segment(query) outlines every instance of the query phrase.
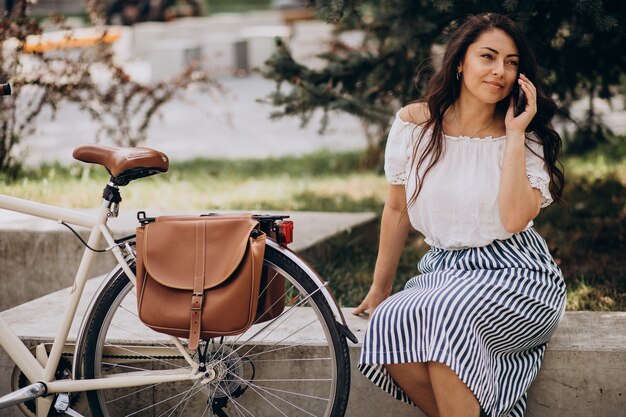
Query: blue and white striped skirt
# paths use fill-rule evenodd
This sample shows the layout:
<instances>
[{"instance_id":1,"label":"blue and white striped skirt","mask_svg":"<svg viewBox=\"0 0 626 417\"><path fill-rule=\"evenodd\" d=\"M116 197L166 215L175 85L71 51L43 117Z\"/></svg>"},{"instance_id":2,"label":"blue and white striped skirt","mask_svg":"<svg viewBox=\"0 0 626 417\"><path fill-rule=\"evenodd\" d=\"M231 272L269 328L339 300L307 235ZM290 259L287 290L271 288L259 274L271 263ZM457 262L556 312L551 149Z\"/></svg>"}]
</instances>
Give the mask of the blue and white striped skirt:
<instances>
[{"instance_id":1,"label":"blue and white striped skirt","mask_svg":"<svg viewBox=\"0 0 626 417\"><path fill-rule=\"evenodd\" d=\"M394 382L382 365L387 364L434 361L444 363L453 370L475 395L485 413L490 417L522 417L526 407L526 391L537 374L548 342L563 315L565 304L565 286L560 269L554 262L542 237L531 228L505 240L497 240L484 247L450 250L432 248L420 261L418 266L422 274L409 280L404 290L386 299L374 312L368 326L359 363L360 371L378 386L399 400L411 403L410 399Z\"/></svg>"}]
</instances>

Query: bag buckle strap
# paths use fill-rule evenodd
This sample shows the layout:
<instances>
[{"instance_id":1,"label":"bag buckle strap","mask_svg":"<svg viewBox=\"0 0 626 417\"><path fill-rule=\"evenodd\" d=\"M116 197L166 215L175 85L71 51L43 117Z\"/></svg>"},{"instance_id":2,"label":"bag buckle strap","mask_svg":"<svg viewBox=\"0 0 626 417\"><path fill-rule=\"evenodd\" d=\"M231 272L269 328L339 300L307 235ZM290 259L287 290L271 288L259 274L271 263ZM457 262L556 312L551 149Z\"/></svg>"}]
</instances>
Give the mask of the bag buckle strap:
<instances>
[{"instance_id":1,"label":"bag buckle strap","mask_svg":"<svg viewBox=\"0 0 626 417\"><path fill-rule=\"evenodd\" d=\"M198 348L201 329L201 315L204 295L203 292L194 292L192 296L191 305L191 313L190 334L189 341L188 345L189 349L194 350Z\"/></svg>"},{"instance_id":2,"label":"bag buckle strap","mask_svg":"<svg viewBox=\"0 0 626 417\"><path fill-rule=\"evenodd\" d=\"M191 303L191 310L194 311L198 310L202 310L203 301L204 295L203 293L193 293Z\"/></svg>"},{"instance_id":3,"label":"bag buckle strap","mask_svg":"<svg viewBox=\"0 0 626 417\"><path fill-rule=\"evenodd\" d=\"M206 232L204 223L200 221L196 221L196 268L194 278L193 294L191 301L191 314L190 333L188 345L189 349L194 350L198 348L201 331L201 318L204 294L205 268L205 258Z\"/></svg>"}]
</instances>

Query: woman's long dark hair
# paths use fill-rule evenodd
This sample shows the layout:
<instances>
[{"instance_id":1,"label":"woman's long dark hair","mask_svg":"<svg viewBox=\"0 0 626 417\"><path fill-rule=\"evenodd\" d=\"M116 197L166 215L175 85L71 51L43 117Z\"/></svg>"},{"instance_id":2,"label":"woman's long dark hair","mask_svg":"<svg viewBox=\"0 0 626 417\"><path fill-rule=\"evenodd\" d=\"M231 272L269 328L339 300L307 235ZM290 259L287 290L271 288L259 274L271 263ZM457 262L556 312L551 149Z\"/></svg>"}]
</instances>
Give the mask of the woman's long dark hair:
<instances>
[{"instance_id":1,"label":"woman's long dark hair","mask_svg":"<svg viewBox=\"0 0 626 417\"><path fill-rule=\"evenodd\" d=\"M537 113L526 130L535 132L543 146L544 160L548 168L550 179L549 189L554 200L562 205L562 193L564 185L564 177L561 164L558 160L561 148L561 137L552 127L551 120L556 110L556 103L542 92L540 78L536 60L521 29L508 17L493 12L469 17L452 36L446 49L440 69L429 82L425 96L418 101L427 103L430 117L422 126L413 151L412 168L416 172L418 184L415 191L409 200L407 206L414 204L421 190L424 178L442 156L444 148L443 119L447 111L455 102L459 96L461 82L456 79L457 68L464 58L468 48L483 32L495 29L501 29L511 37L517 46L520 58L518 70L534 83L537 91ZM508 96L496 104L496 111L505 114L509 105L510 96ZM418 159L418 147L428 130L432 131L431 139L426 143ZM420 176L420 168L428 161L424 174Z\"/></svg>"}]
</instances>

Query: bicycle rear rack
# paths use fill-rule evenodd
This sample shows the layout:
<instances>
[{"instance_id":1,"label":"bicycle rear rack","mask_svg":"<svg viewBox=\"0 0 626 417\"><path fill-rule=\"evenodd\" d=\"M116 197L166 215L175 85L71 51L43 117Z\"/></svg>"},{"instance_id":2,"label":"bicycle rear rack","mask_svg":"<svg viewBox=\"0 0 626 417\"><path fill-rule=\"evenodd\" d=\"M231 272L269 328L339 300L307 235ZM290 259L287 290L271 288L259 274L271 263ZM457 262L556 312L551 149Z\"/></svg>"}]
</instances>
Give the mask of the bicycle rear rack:
<instances>
[{"instance_id":1,"label":"bicycle rear rack","mask_svg":"<svg viewBox=\"0 0 626 417\"><path fill-rule=\"evenodd\" d=\"M251 218L260 222L260 228L269 238L273 239L278 243L285 246L293 242L293 232L294 226L292 221L286 219L291 217L288 215L251 214ZM145 211L139 211L137 214L137 219L142 227L155 221L156 221L156 217L148 217ZM217 217L221 215L231 216L231 213L205 213L207 214L202 214L198 217Z\"/></svg>"}]
</instances>

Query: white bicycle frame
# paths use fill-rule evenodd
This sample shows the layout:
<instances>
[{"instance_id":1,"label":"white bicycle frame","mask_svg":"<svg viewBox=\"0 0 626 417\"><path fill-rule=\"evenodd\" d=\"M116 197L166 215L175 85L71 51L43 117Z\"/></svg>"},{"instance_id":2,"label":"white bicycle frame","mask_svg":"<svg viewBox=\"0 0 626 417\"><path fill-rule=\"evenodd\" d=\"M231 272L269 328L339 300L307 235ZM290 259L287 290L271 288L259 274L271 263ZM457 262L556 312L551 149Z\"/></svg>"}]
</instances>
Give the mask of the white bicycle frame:
<instances>
[{"instance_id":1,"label":"white bicycle frame","mask_svg":"<svg viewBox=\"0 0 626 417\"><path fill-rule=\"evenodd\" d=\"M30 381L44 383L48 394L76 392L81 391L138 386L169 382L199 379L204 374L198 371L198 364L194 362L178 338L171 337L172 342L192 368L174 372L166 370L160 371L133 372L133 375L117 374L98 379L82 380L55 380L55 372L59 363L73 321L96 253L86 247L74 281L69 301L65 310L61 326L57 332L48 358L35 357L0 316L0 345ZM134 284L136 277L127 263L119 246L115 241L110 230L107 226L107 220L112 214L109 201L103 200L103 204L97 215L91 215L71 210L3 195L0 195L0 208L82 227L90 228L91 232L87 243L92 248L97 246L101 236L106 240L119 265Z\"/></svg>"}]
</instances>

